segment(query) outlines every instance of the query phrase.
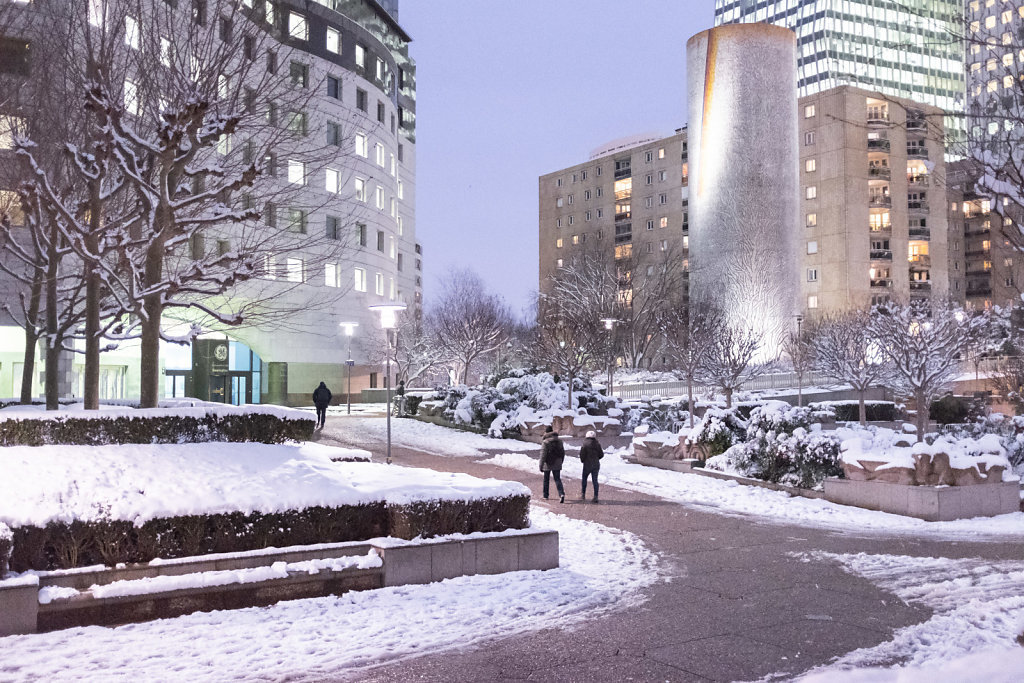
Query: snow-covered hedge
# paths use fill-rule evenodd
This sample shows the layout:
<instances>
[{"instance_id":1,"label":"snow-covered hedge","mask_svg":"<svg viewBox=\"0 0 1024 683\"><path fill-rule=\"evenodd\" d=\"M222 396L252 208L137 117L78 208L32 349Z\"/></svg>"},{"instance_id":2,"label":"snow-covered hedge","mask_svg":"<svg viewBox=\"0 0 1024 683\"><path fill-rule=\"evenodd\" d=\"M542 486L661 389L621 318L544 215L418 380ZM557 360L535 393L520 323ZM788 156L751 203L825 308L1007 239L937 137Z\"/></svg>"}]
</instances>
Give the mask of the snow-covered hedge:
<instances>
[{"instance_id":1,"label":"snow-covered hedge","mask_svg":"<svg viewBox=\"0 0 1024 683\"><path fill-rule=\"evenodd\" d=\"M682 430L685 435L685 444L690 445L702 445L707 448L708 456L712 457L722 454L735 444L742 442L748 425L739 415L737 409L709 408L705 413L702 419L695 424L693 430Z\"/></svg>"},{"instance_id":2,"label":"snow-covered hedge","mask_svg":"<svg viewBox=\"0 0 1024 683\"><path fill-rule=\"evenodd\" d=\"M13 541L13 536L9 527L0 521L0 577L7 573L9 564Z\"/></svg>"},{"instance_id":3,"label":"snow-covered hedge","mask_svg":"<svg viewBox=\"0 0 1024 683\"><path fill-rule=\"evenodd\" d=\"M890 401L881 401L869 400L865 402L866 421L894 422L905 418L904 406ZM810 403L809 407L816 411L829 411L833 412L837 421L845 421L852 422L859 421L859 402L855 400L847 400L845 401L830 401Z\"/></svg>"},{"instance_id":4,"label":"snow-covered hedge","mask_svg":"<svg viewBox=\"0 0 1024 683\"><path fill-rule=\"evenodd\" d=\"M99 411L94 413L74 412L45 412L12 410L0 411L0 446L28 445L33 446L66 444L89 445L147 443L193 443L217 441L241 442L280 443L292 440L307 440L312 437L316 420L308 413L274 407L222 407L134 410L128 409Z\"/></svg>"},{"instance_id":5,"label":"snow-covered hedge","mask_svg":"<svg viewBox=\"0 0 1024 683\"><path fill-rule=\"evenodd\" d=\"M101 564L134 563L216 553L240 552L272 547L366 540L384 536L408 539L457 533L492 532L529 526L529 494L463 500L433 500L394 504L383 501L333 507L317 506L271 513L249 512L216 513L151 519L140 525L128 520L52 521L44 527L26 526L13 528L9 568L14 571L66 569Z\"/></svg>"},{"instance_id":6,"label":"snow-covered hedge","mask_svg":"<svg viewBox=\"0 0 1024 683\"><path fill-rule=\"evenodd\" d=\"M999 440L1014 474L1024 477L1024 416L1009 416L999 413L993 413L987 416L977 418L973 423L966 425L947 425L942 430L944 435L955 439L966 438L980 439L987 435L995 435Z\"/></svg>"}]
</instances>

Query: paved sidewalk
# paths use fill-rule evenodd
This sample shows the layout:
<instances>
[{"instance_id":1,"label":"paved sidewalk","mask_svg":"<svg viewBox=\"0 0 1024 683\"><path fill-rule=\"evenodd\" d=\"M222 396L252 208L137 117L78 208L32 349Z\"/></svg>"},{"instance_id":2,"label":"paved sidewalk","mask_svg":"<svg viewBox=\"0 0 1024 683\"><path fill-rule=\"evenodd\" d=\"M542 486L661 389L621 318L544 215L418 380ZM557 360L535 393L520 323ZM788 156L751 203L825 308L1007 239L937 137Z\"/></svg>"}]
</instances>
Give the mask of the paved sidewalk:
<instances>
[{"instance_id":1,"label":"paved sidewalk","mask_svg":"<svg viewBox=\"0 0 1024 683\"><path fill-rule=\"evenodd\" d=\"M759 523L756 519L719 515L602 484L600 504L578 502L579 482L566 478L566 503L540 501L541 476L477 463L473 458L437 456L397 447L392 451L395 464L519 481L529 485L536 501L559 513L634 532L662 557L672 577L645 590L647 601L641 607L602 616L569 631L542 631L496 640L483 645L392 663L339 680L480 682L485 681L722 681L755 680L775 673L786 679L858 648L871 647L888 640L895 629L922 622L931 615L927 610L911 607L867 581L843 572L835 563L799 560L789 554L818 550L839 553L878 553L961 558L1019 559L1024 551L1020 544L886 538L878 535L857 537L797 526ZM344 435L329 418L323 441L344 443ZM383 460L383 445L374 451L374 459Z\"/></svg>"}]
</instances>

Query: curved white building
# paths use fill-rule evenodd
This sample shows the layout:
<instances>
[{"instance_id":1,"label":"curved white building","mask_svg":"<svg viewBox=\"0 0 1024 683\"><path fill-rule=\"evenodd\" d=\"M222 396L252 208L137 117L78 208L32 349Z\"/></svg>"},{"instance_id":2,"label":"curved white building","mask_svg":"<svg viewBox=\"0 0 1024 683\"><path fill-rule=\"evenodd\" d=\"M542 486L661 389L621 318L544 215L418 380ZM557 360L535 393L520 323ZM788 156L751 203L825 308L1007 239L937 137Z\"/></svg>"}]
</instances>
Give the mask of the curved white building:
<instances>
[{"instance_id":1,"label":"curved white building","mask_svg":"<svg viewBox=\"0 0 1024 683\"><path fill-rule=\"evenodd\" d=\"M772 358L780 354L782 341L795 324L800 289L798 147L795 34L788 29L762 24L742 24L717 27L697 34L687 42L689 120L690 208L692 215L690 235L690 301L695 303L712 302L724 310L731 323L761 330L765 335L761 358Z\"/></svg>"}]
</instances>

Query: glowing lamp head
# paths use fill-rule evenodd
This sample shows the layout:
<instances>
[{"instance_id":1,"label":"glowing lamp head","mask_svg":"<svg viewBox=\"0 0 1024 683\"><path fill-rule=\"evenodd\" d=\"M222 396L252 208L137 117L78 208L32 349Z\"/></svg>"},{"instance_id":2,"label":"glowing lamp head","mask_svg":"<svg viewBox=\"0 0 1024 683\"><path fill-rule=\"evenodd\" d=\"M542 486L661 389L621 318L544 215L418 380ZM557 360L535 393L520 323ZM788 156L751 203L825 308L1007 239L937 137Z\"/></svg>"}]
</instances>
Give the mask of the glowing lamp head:
<instances>
[{"instance_id":1,"label":"glowing lamp head","mask_svg":"<svg viewBox=\"0 0 1024 683\"><path fill-rule=\"evenodd\" d=\"M354 331L355 327L359 327L357 322L343 322L338 325L343 328L346 336L351 337L354 335Z\"/></svg>"},{"instance_id":2,"label":"glowing lamp head","mask_svg":"<svg viewBox=\"0 0 1024 683\"><path fill-rule=\"evenodd\" d=\"M383 304L370 306L369 309L378 312L381 317L381 325L383 329L395 329L397 322L397 313L404 310L408 307L404 304L395 303L397 304Z\"/></svg>"}]
</instances>

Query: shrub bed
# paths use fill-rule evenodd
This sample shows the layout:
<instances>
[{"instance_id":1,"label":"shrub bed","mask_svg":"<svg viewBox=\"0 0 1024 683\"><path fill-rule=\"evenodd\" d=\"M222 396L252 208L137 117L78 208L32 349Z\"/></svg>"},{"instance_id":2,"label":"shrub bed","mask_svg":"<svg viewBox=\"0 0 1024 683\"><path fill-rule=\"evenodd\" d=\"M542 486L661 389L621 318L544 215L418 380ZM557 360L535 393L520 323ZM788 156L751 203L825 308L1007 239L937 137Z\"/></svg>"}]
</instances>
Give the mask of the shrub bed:
<instances>
[{"instance_id":1,"label":"shrub bed","mask_svg":"<svg viewBox=\"0 0 1024 683\"><path fill-rule=\"evenodd\" d=\"M130 521L118 520L51 522L44 527L28 526L14 528L8 541L11 571L68 569L99 564L144 563L158 557L163 559L298 545L366 540L388 535L404 539L480 531L500 531L528 526L529 495L482 499L422 501L401 505L382 502L336 507L313 507L276 513L236 512L153 519L137 527ZM4 536L0 532L0 566L4 555Z\"/></svg>"},{"instance_id":2,"label":"shrub bed","mask_svg":"<svg viewBox=\"0 0 1024 683\"><path fill-rule=\"evenodd\" d=\"M10 529L4 523L0 522L0 578L8 571L10 555L11 555L13 537Z\"/></svg>"},{"instance_id":3,"label":"shrub bed","mask_svg":"<svg viewBox=\"0 0 1024 683\"><path fill-rule=\"evenodd\" d=\"M293 440L309 440L313 435L315 423L313 417L281 417L272 413L256 412L219 413L184 409L182 414L169 414L165 411L155 414L128 415L118 414L107 416L100 413L86 417L61 415L41 417L11 417L0 421L0 446L37 446L67 444L96 446L110 444L151 443L192 443L216 441L242 442L281 443Z\"/></svg>"},{"instance_id":4,"label":"shrub bed","mask_svg":"<svg viewBox=\"0 0 1024 683\"><path fill-rule=\"evenodd\" d=\"M904 418L901 406L889 401L865 401L866 420L889 422L897 421ZM833 401L808 404L814 411L829 410L834 411L836 421L859 422L859 404L857 400L851 401Z\"/></svg>"}]
</instances>

